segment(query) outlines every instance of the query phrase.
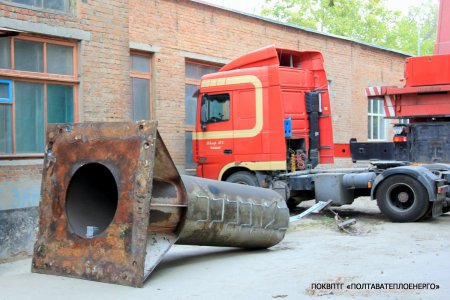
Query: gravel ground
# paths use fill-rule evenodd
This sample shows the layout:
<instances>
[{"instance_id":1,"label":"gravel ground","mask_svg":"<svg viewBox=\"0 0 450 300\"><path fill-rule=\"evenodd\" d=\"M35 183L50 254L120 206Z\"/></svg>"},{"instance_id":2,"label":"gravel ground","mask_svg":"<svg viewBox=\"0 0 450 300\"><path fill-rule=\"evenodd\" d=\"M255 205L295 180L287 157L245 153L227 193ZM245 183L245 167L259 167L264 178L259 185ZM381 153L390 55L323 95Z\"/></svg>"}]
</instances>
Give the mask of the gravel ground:
<instances>
[{"instance_id":1,"label":"gravel ground","mask_svg":"<svg viewBox=\"0 0 450 300\"><path fill-rule=\"evenodd\" d=\"M382 216L374 203L366 199L359 199L354 205L336 209L343 218L356 218L357 222L347 233L337 230L331 213L314 215L291 225L285 239L279 244L268 250L254 251L226 248L183 246L175 246L141 289L68 278L30 273L31 258L0 265L0 299L133 299L308 299L449 299L450 289L450 238L450 214L423 222L403 224L391 223ZM295 211L299 213L312 203L304 203ZM409 289L407 284L416 284L416 289Z\"/></svg>"}]
</instances>

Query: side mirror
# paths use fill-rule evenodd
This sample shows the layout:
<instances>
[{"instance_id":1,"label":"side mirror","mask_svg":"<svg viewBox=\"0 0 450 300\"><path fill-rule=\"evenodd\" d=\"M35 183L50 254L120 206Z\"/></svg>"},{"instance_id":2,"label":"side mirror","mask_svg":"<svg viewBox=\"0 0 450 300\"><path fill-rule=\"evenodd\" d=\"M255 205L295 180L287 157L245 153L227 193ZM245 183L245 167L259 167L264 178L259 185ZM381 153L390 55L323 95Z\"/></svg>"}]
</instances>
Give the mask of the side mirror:
<instances>
[{"instance_id":1,"label":"side mirror","mask_svg":"<svg viewBox=\"0 0 450 300\"><path fill-rule=\"evenodd\" d=\"M208 118L208 94L203 94L201 100L201 105L200 118L200 122L202 125L202 129L203 131L206 130L206 125Z\"/></svg>"}]
</instances>

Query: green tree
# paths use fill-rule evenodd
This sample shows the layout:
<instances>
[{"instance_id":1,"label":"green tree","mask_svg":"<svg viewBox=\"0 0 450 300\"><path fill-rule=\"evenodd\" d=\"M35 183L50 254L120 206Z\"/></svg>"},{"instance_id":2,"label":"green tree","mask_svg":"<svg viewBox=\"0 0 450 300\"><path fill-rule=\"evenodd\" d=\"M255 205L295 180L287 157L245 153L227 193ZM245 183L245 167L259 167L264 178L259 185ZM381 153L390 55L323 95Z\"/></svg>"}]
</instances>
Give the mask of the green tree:
<instances>
[{"instance_id":1,"label":"green tree","mask_svg":"<svg viewBox=\"0 0 450 300\"><path fill-rule=\"evenodd\" d=\"M418 43L418 31L417 20L421 25L422 39L421 54L432 54L436 30L437 2L428 1L426 5L411 8L405 17L400 11L386 9L386 0L266 0L266 4L261 11L261 15L324 32L348 37L370 43L410 53L417 53Z\"/></svg>"},{"instance_id":2,"label":"green tree","mask_svg":"<svg viewBox=\"0 0 450 300\"><path fill-rule=\"evenodd\" d=\"M431 55L434 51L434 46L436 39L437 20L438 10L438 5L437 1L428 1L420 6L411 6L406 16L404 16L395 23L394 33L395 37L393 41L389 44L385 46L395 49L398 49L405 52L420 55ZM419 49L419 31L420 33L420 52Z\"/></svg>"}]
</instances>

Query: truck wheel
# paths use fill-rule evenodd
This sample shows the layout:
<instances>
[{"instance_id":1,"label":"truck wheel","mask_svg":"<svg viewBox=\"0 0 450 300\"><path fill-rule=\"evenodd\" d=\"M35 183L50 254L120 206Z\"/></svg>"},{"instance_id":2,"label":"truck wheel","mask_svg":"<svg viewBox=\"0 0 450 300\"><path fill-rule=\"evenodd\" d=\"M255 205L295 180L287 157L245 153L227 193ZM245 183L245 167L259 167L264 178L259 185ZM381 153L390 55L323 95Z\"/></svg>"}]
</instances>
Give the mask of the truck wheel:
<instances>
[{"instance_id":1,"label":"truck wheel","mask_svg":"<svg viewBox=\"0 0 450 300\"><path fill-rule=\"evenodd\" d=\"M226 182L228 182L246 185L258 187L259 186L258 181L255 175L249 172L244 171L240 171L233 174L226 179Z\"/></svg>"},{"instance_id":2,"label":"truck wheel","mask_svg":"<svg viewBox=\"0 0 450 300\"><path fill-rule=\"evenodd\" d=\"M428 194L424 186L419 182L411 177L404 175L394 175L384 180L380 185L376 193L377 203L382 213L392 221L397 222L413 222L423 217L428 210L429 206L429 201Z\"/></svg>"},{"instance_id":3,"label":"truck wheel","mask_svg":"<svg viewBox=\"0 0 450 300\"><path fill-rule=\"evenodd\" d=\"M291 197L286 201L287 207L290 209L288 210L293 210L302 202L301 199L296 198L292 197Z\"/></svg>"}]
</instances>

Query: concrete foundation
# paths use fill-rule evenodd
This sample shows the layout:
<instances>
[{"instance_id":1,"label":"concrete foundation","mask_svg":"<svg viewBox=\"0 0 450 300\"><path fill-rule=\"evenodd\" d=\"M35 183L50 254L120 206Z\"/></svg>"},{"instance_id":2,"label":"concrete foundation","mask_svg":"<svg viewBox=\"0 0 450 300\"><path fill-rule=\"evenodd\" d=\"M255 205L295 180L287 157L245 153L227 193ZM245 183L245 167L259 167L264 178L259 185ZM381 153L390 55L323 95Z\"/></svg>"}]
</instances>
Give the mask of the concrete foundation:
<instances>
[{"instance_id":1,"label":"concrete foundation","mask_svg":"<svg viewBox=\"0 0 450 300\"><path fill-rule=\"evenodd\" d=\"M16 260L32 254L34 241L35 241L35 234L38 222L38 207L30 207L25 208L0 211L0 263Z\"/></svg>"}]
</instances>

